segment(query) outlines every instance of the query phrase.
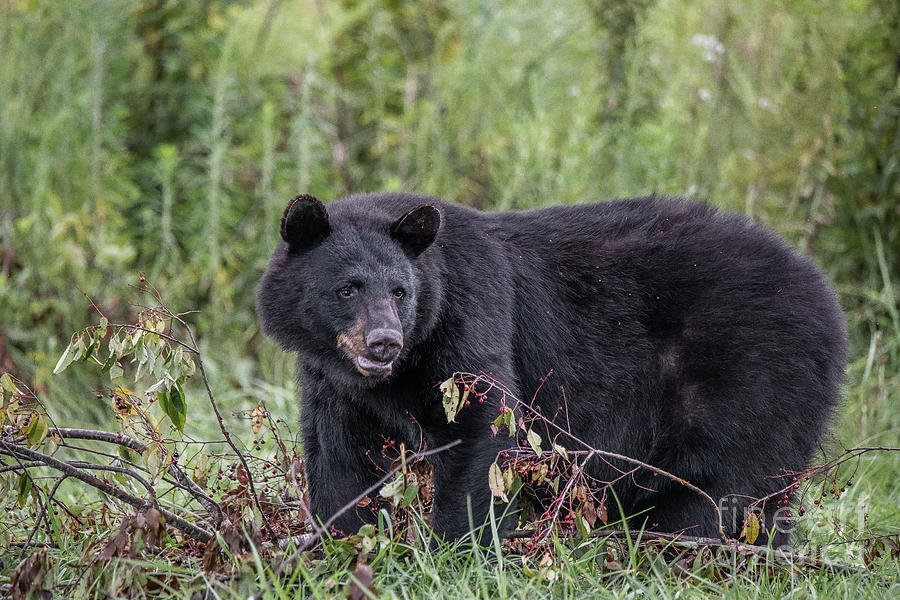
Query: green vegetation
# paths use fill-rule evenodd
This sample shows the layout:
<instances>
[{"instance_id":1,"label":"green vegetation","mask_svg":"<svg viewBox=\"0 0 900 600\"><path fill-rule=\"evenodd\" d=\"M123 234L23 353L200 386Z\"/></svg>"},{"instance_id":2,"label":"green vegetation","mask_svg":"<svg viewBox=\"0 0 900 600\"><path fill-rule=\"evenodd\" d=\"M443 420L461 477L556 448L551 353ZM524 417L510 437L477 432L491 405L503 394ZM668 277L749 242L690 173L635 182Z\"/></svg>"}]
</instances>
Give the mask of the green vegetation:
<instances>
[{"instance_id":1,"label":"green vegetation","mask_svg":"<svg viewBox=\"0 0 900 600\"><path fill-rule=\"evenodd\" d=\"M409 189L487 209L529 208L653 193L699 196L771 226L815 258L837 287L850 324L852 347L845 408L834 428L836 438L848 446L900 446L900 8L894 0L721 2L712 0L354 1L287 0L178 2L173 0L54 2L11 0L0 5L0 366L33 388L59 426L116 428L115 411L96 392L109 388L108 377L83 365L51 375L73 332L100 320L93 301L113 323L134 323L145 299L128 287L146 276L173 310L198 310L190 319L216 396L231 426L241 427L230 411L251 411L261 400L286 423L296 421L291 359L262 337L253 310L256 285L278 237L278 221L287 199L304 191L326 200L351 192ZM879 563L873 575L821 575L816 572L741 573L719 579L705 572L682 581L652 555L617 556L626 570L608 574L605 546L559 542L553 580L506 557L445 549L431 553L390 543L371 561L380 597L669 597L681 594L715 597L897 597L898 563ZM828 515L800 522L815 544L839 542L833 520L845 525L844 537L900 531L900 451L865 454L850 489L829 505ZM288 576L314 596L341 595L355 556L337 543L328 559L293 564ZM153 563L127 559L109 561L95 577L115 596L114 578L146 577L147 568L164 571L185 590L205 583L196 564L177 565L160 554ZM187 432L197 439L216 439L218 429L200 385L186 381ZM81 541L50 553L60 582L75 584L83 552L96 552L96 542ZM259 584L252 575L279 568L248 561L240 578L222 582L221 597L247 597ZM19 553L0 550L0 585L16 569ZM843 562L860 565L861 548L848 543ZM117 531L97 521L93 535L99 540ZM23 535L4 517L0 526L17 540ZM249 449L250 432L238 432Z\"/></svg>"}]
</instances>

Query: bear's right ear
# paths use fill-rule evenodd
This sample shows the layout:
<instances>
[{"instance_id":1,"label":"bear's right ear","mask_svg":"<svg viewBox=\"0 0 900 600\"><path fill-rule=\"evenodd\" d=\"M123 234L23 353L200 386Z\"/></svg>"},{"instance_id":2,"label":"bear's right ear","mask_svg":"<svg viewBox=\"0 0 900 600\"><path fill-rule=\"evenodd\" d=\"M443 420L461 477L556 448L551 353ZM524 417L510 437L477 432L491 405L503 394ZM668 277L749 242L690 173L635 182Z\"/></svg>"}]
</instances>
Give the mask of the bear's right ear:
<instances>
[{"instance_id":1,"label":"bear's right ear","mask_svg":"<svg viewBox=\"0 0 900 600\"><path fill-rule=\"evenodd\" d=\"M288 245L291 250L300 250L309 248L317 244L331 232L327 213L323 204L313 196L304 194L295 197L288 203L281 221L281 237Z\"/></svg>"}]
</instances>

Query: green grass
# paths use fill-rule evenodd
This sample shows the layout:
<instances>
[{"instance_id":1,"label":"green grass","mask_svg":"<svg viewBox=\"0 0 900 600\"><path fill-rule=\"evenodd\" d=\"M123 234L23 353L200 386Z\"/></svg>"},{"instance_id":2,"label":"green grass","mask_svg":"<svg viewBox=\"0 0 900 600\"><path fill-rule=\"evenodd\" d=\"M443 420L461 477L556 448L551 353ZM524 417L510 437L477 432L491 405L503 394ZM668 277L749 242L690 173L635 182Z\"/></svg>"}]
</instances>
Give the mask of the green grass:
<instances>
[{"instance_id":1,"label":"green grass","mask_svg":"<svg viewBox=\"0 0 900 600\"><path fill-rule=\"evenodd\" d=\"M632 598L787 598L895 598L900 590L900 570L896 562L884 564L875 570L851 574L837 574L809 569L769 568L755 559L712 561L695 571L677 575L663 556L639 551L620 554L621 570L610 571L607 567L607 553L615 545L600 539L578 544L556 540L548 546L554 557L552 563L540 567L538 557L523 564L518 556L506 556L499 559L494 552L449 547L429 552L394 542L375 549L367 560L374 575L374 597L384 598ZM152 596L164 598L190 598L195 592L208 590L209 598L258 598L262 599L343 598L356 568L354 551L331 548L332 556L322 559L290 556L270 562L252 552L239 558L232 577L205 576L190 566L174 566L171 560L116 560L97 567L76 586L78 597L116 596L129 586L136 586L138 591L129 590L130 597L139 597L141 590L155 579L164 585ZM79 577L79 559L75 551L59 557L57 581L62 584Z\"/></svg>"}]
</instances>

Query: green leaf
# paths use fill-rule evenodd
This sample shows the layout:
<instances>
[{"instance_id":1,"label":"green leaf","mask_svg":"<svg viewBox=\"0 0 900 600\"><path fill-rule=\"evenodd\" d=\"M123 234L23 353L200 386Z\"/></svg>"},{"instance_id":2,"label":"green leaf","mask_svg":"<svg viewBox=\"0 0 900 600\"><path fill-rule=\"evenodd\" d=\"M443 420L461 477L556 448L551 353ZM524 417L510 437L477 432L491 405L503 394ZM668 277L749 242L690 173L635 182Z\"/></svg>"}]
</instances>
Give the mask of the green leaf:
<instances>
[{"instance_id":1,"label":"green leaf","mask_svg":"<svg viewBox=\"0 0 900 600\"><path fill-rule=\"evenodd\" d=\"M496 462L493 462L489 469L489 486L494 497L500 497L503 501L508 502L508 498L506 494L505 485L503 474L499 466Z\"/></svg>"},{"instance_id":2,"label":"green leaf","mask_svg":"<svg viewBox=\"0 0 900 600\"><path fill-rule=\"evenodd\" d=\"M76 358L76 353L71 342L66 348L57 363L53 371L53 374L58 374L66 369Z\"/></svg>"},{"instance_id":3,"label":"green leaf","mask_svg":"<svg viewBox=\"0 0 900 600\"><path fill-rule=\"evenodd\" d=\"M108 322L108 318L104 316L100 320L100 324L98 330L98 337L101 338L105 337L107 333Z\"/></svg>"},{"instance_id":4,"label":"green leaf","mask_svg":"<svg viewBox=\"0 0 900 600\"><path fill-rule=\"evenodd\" d=\"M8 373L3 373L0 377L0 386L4 391L8 392L13 395L21 394L20 390L16 387L10 374Z\"/></svg>"},{"instance_id":5,"label":"green leaf","mask_svg":"<svg viewBox=\"0 0 900 600\"><path fill-rule=\"evenodd\" d=\"M128 447L123 445L117 445L117 452L120 457L129 462L133 463L137 463L139 455Z\"/></svg>"},{"instance_id":6,"label":"green leaf","mask_svg":"<svg viewBox=\"0 0 900 600\"><path fill-rule=\"evenodd\" d=\"M585 539L590 535L591 528L585 517L581 515L576 515L575 521L576 529L581 539Z\"/></svg>"},{"instance_id":7,"label":"green leaf","mask_svg":"<svg viewBox=\"0 0 900 600\"><path fill-rule=\"evenodd\" d=\"M183 392L180 383L176 383L168 392L158 392L157 396L160 405L163 411L170 419L173 425L182 432L186 421L186 405Z\"/></svg>"},{"instance_id":8,"label":"green leaf","mask_svg":"<svg viewBox=\"0 0 900 600\"><path fill-rule=\"evenodd\" d=\"M94 343L93 335L86 329L76 343L76 348L80 348L81 354L78 358L82 360L87 359L91 354L93 349Z\"/></svg>"},{"instance_id":9,"label":"green leaf","mask_svg":"<svg viewBox=\"0 0 900 600\"><path fill-rule=\"evenodd\" d=\"M442 404L446 414L447 422L456 422L455 417L459 412L463 405L460 395L459 389L455 382L454 377L450 377L440 385L439 389L443 394Z\"/></svg>"},{"instance_id":10,"label":"green leaf","mask_svg":"<svg viewBox=\"0 0 900 600\"><path fill-rule=\"evenodd\" d=\"M32 489L32 483L30 477L23 471L19 478L17 489L18 489L18 494L17 501L20 508L24 508L27 503L29 494Z\"/></svg>"},{"instance_id":11,"label":"green leaf","mask_svg":"<svg viewBox=\"0 0 900 600\"><path fill-rule=\"evenodd\" d=\"M32 417L25 431L26 437L28 442L28 446L33 448L38 447L48 434L48 428L47 423L43 416L44 415L36 414L32 416Z\"/></svg>"},{"instance_id":12,"label":"green leaf","mask_svg":"<svg viewBox=\"0 0 900 600\"><path fill-rule=\"evenodd\" d=\"M404 489L401 505L404 509L405 508L409 507L416 498L419 490L419 486L415 484L411 484Z\"/></svg>"},{"instance_id":13,"label":"green leaf","mask_svg":"<svg viewBox=\"0 0 900 600\"><path fill-rule=\"evenodd\" d=\"M542 456L542 450L541 445L542 441L541 437L537 433L532 430L534 429L529 429L527 433L527 440L530 446L535 453L539 458Z\"/></svg>"},{"instance_id":14,"label":"green leaf","mask_svg":"<svg viewBox=\"0 0 900 600\"><path fill-rule=\"evenodd\" d=\"M512 437L516 434L516 423L515 414L512 409L507 408L505 415L507 415L507 423L509 430L509 436Z\"/></svg>"},{"instance_id":15,"label":"green leaf","mask_svg":"<svg viewBox=\"0 0 900 600\"><path fill-rule=\"evenodd\" d=\"M110 366L109 371L109 375L112 382L118 385L123 382L124 374L124 370L118 362L116 362Z\"/></svg>"},{"instance_id":16,"label":"green leaf","mask_svg":"<svg viewBox=\"0 0 900 600\"><path fill-rule=\"evenodd\" d=\"M396 504L403 496L403 492L405 485L404 475L398 471L392 481L383 486L380 491L380 495L385 498L390 499L392 503Z\"/></svg>"},{"instance_id":17,"label":"green leaf","mask_svg":"<svg viewBox=\"0 0 900 600\"><path fill-rule=\"evenodd\" d=\"M148 445L148 446L142 454L144 465L148 470L152 480L155 481L160 473L161 462L158 450L159 443L155 441Z\"/></svg>"},{"instance_id":18,"label":"green leaf","mask_svg":"<svg viewBox=\"0 0 900 600\"><path fill-rule=\"evenodd\" d=\"M118 359L122 357L125 353L125 345L123 341L119 339L119 335L118 331L115 331L110 337L108 342L109 356Z\"/></svg>"}]
</instances>

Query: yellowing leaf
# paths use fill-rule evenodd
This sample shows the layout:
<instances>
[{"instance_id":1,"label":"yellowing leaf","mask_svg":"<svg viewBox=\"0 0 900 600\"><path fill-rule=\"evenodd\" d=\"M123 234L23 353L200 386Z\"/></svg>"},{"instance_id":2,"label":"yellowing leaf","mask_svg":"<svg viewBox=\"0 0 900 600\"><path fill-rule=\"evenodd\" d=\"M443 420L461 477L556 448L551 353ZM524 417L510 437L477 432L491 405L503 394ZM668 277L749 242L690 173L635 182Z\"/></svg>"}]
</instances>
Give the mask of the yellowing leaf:
<instances>
[{"instance_id":1,"label":"yellowing leaf","mask_svg":"<svg viewBox=\"0 0 900 600\"><path fill-rule=\"evenodd\" d=\"M538 434L531 429L529 429L527 433L527 440L530 446L537 456L540 458L542 454L542 450L541 446L542 440L539 434Z\"/></svg>"},{"instance_id":2,"label":"yellowing leaf","mask_svg":"<svg viewBox=\"0 0 900 600\"><path fill-rule=\"evenodd\" d=\"M556 451L564 460L568 460L568 456L567 451L563 446L554 443L553 446L554 451Z\"/></svg>"},{"instance_id":3,"label":"yellowing leaf","mask_svg":"<svg viewBox=\"0 0 900 600\"><path fill-rule=\"evenodd\" d=\"M748 544L754 544L759 535L760 529L760 523L755 513L750 512L747 517L739 537L743 537Z\"/></svg>"},{"instance_id":4,"label":"yellowing leaf","mask_svg":"<svg viewBox=\"0 0 900 600\"><path fill-rule=\"evenodd\" d=\"M254 435L258 434L262 426L265 413L264 409L262 407L260 403L252 410L251 415L252 423L251 428Z\"/></svg>"},{"instance_id":5,"label":"yellowing leaf","mask_svg":"<svg viewBox=\"0 0 900 600\"><path fill-rule=\"evenodd\" d=\"M508 498L506 495L505 484L503 474L499 466L496 462L493 462L489 469L489 485L492 492L493 496L501 498L504 501L508 502Z\"/></svg>"},{"instance_id":6,"label":"yellowing leaf","mask_svg":"<svg viewBox=\"0 0 900 600\"><path fill-rule=\"evenodd\" d=\"M450 377L440 385L439 389L443 394L442 403L446 414L447 422L456 422L455 417L459 412L463 405L460 396L459 389L455 382L454 377Z\"/></svg>"}]
</instances>

